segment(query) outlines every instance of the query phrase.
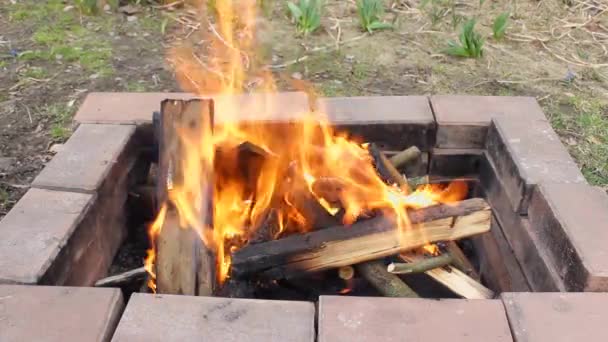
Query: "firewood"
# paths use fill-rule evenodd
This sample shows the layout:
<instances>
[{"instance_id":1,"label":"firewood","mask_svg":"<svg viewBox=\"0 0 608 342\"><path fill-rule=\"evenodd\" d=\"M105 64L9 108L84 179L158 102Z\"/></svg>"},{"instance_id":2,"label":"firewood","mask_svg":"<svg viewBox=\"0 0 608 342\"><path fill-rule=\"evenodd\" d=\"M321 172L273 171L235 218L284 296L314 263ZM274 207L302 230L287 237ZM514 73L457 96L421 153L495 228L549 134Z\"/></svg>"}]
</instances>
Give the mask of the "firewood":
<instances>
[{"instance_id":1,"label":"firewood","mask_svg":"<svg viewBox=\"0 0 608 342\"><path fill-rule=\"evenodd\" d=\"M436 281L442 284L456 294L467 299L489 299L494 297L494 293L490 290L474 279L468 276L456 268L449 265L439 268L435 268L427 271L424 273ZM408 262L415 262L423 260L424 256L410 253L403 253L399 255L401 259Z\"/></svg>"},{"instance_id":2,"label":"firewood","mask_svg":"<svg viewBox=\"0 0 608 342\"><path fill-rule=\"evenodd\" d=\"M253 232L249 239L249 244L253 244L265 242L271 240L273 237L274 230L277 223L277 211L271 207L264 216L260 223L255 225L253 228Z\"/></svg>"},{"instance_id":3,"label":"firewood","mask_svg":"<svg viewBox=\"0 0 608 342\"><path fill-rule=\"evenodd\" d=\"M289 187L288 201L307 219L312 230L316 230L328 228L339 224L340 220L336 217L332 215L321 205L316 197L310 191L302 174L294 167L292 167L286 179L286 184L292 184Z\"/></svg>"},{"instance_id":4,"label":"firewood","mask_svg":"<svg viewBox=\"0 0 608 342\"><path fill-rule=\"evenodd\" d=\"M420 273L437 268L445 266L452 263L453 259L450 254L445 253L438 256L427 258L422 259L414 262L408 263L392 263L387 266L387 271L394 274L403 274Z\"/></svg>"},{"instance_id":5,"label":"firewood","mask_svg":"<svg viewBox=\"0 0 608 342\"><path fill-rule=\"evenodd\" d=\"M427 175L423 176L411 178L408 178L408 182L410 187L414 189L421 185L441 183L449 183L455 181L474 182L478 182L478 178L475 176L450 177L437 176L432 175Z\"/></svg>"},{"instance_id":6,"label":"firewood","mask_svg":"<svg viewBox=\"0 0 608 342\"><path fill-rule=\"evenodd\" d=\"M420 158L421 152L419 148L415 146L412 146L398 153L390 158L391 164L396 168L400 168L407 164L416 160Z\"/></svg>"},{"instance_id":7,"label":"firewood","mask_svg":"<svg viewBox=\"0 0 608 342\"><path fill-rule=\"evenodd\" d=\"M357 271L377 290L384 296L389 297L407 297L412 298L419 297L417 293L408 286L397 276L388 272L385 265L379 261L368 261L356 265Z\"/></svg>"},{"instance_id":8,"label":"firewood","mask_svg":"<svg viewBox=\"0 0 608 342\"><path fill-rule=\"evenodd\" d=\"M206 247L197 232L192 228L180 226L180 220L175 209L171 208L167 210L165 219L159 235L156 241L157 253L155 266L157 293L170 294L198 295L203 296L212 295L215 289L215 266L213 254Z\"/></svg>"},{"instance_id":9,"label":"firewood","mask_svg":"<svg viewBox=\"0 0 608 342\"><path fill-rule=\"evenodd\" d=\"M409 185L405 176L400 173L382 152L375 144L371 143L368 148L370 154L373 159L376 170L379 176L386 182L390 184L396 184L407 193L411 192Z\"/></svg>"},{"instance_id":10,"label":"firewood","mask_svg":"<svg viewBox=\"0 0 608 342\"><path fill-rule=\"evenodd\" d=\"M343 266L338 269L338 277L344 280L349 280L353 278L355 273L354 268L351 266Z\"/></svg>"},{"instance_id":11,"label":"firewood","mask_svg":"<svg viewBox=\"0 0 608 342\"><path fill-rule=\"evenodd\" d=\"M200 198L195 199L202 201L195 207L200 208L198 213L199 219L206 227L183 227L176 209L171 201L170 192L174 189L182 186L186 179L185 171L181 168L186 157L186 149L197 147L185 146L185 139L196 142L201 146L211 143L213 120L213 104L211 100L166 100L161 103L161 111L159 127L159 163L158 200L167 206L166 216L161 230L156 240L157 253L155 263L157 293L196 295L211 295L216 287L215 269L216 265L214 254L202 241L203 232L197 232L196 229L207 229L212 226L212 200L213 186L212 173L213 165L202 157L200 165L201 179Z\"/></svg>"},{"instance_id":12,"label":"firewood","mask_svg":"<svg viewBox=\"0 0 608 342\"><path fill-rule=\"evenodd\" d=\"M450 241L446 242L446 251L452 258L452 265L471 277L478 281L480 280L479 274L477 272L462 250L455 241Z\"/></svg>"},{"instance_id":13,"label":"firewood","mask_svg":"<svg viewBox=\"0 0 608 342\"><path fill-rule=\"evenodd\" d=\"M482 233L489 230L491 212L487 203L482 199L476 198L449 205L438 205L416 210L409 211L409 218L414 227L400 232L392 215L385 214L347 226L338 226L304 234L294 235L286 238L244 247L232 255L232 275L238 277L261 273L272 279L297 276L307 272L319 271L376 259L419 247L431 242L457 239ZM453 222L451 217L460 216Z\"/></svg>"},{"instance_id":14,"label":"firewood","mask_svg":"<svg viewBox=\"0 0 608 342\"><path fill-rule=\"evenodd\" d=\"M143 266L138 268L134 269L118 274L104 278L99 280L95 283L95 287L120 287L128 284L132 284L141 281L145 279L147 275L147 272Z\"/></svg>"}]
</instances>

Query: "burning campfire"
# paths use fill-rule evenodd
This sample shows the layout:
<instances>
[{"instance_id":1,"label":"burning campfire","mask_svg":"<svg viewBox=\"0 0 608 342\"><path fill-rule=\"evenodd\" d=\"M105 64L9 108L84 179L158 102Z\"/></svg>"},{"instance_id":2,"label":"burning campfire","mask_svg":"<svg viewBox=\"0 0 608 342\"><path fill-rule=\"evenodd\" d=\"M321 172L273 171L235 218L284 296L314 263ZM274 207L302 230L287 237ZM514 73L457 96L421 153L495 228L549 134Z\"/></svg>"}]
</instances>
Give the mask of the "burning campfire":
<instances>
[{"instance_id":1,"label":"burning campfire","mask_svg":"<svg viewBox=\"0 0 608 342\"><path fill-rule=\"evenodd\" d=\"M276 89L269 72L255 65L252 58L255 45L255 11L253 7L236 11L229 2L217 2L218 22L213 24L204 59L190 47L174 49L171 53L178 77L185 90L199 94L201 100L164 100L156 129L159 145L158 215L149 232L152 243L146 262L150 288L160 293L200 295L250 296L259 288L277 289L287 282L292 285L306 279L330 278L341 283L337 292L347 294L356 288L354 279L363 279L379 293L388 296L416 296L415 292L396 274L425 273L460 295L469 298L487 298L493 294L480 284L475 270L455 240L489 231L491 213L486 201L478 198L467 199L469 190L466 182L461 180L432 184L415 185L400 171L406 164L418 162L420 151L414 146L389 158L375 144L333 129L322 108L313 108L307 113L284 113L299 118L288 124L269 123L270 97L242 108L235 102L223 100L217 110L205 94L232 95L246 89L252 74L263 84L265 93L272 94ZM243 112L257 121L239 121L237 114ZM310 91L311 103L316 101Z\"/></svg>"}]
</instances>

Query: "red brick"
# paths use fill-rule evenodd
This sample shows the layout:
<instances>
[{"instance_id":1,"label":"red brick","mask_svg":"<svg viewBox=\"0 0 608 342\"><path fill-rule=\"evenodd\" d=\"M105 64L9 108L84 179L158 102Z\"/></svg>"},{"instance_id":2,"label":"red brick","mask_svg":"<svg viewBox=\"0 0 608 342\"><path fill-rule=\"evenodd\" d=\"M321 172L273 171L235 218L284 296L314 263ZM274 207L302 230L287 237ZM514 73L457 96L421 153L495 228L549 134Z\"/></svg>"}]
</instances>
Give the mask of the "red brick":
<instances>
[{"instance_id":1,"label":"red brick","mask_svg":"<svg viewBox=\"0 0 608 342\"><path fill-rule=\"evenodd\" d=\"M82 124L64 145L64 149L52 159L33 182L32 187L83 192L93 192L97 190L115 165L123 152L135 130L135 125L108 125Z\"/></svg>"},{"instance_id":2,"label":"red brick","mask_svg":"<svg viewBox=\"0 0 608 342\"><path fill-rule=\"evenodd\" d=\"M530 288L521 268L511 248L505 238L502 229L494 215L492 219L490 232L479 235L472 238L476 251L480 256L480 274L489 288L497 293L508 292L529 292Z\"/></svg>"},{"instance_id":3,"label":"red brick","mask_svg":"<svg viewBox=\"0 0 608 342\"><path fill-rule=\"evenodd\" d=\"M446 149L434 148L431 152L429 167L429 174L434 175L457 177L458 176L473 175L478 173L479 169L480 160L484 150L478 149Z\"/></svg>"},{"instance_id":4,"label":"red brick","mask_svg":"<svg viewBox=\"0 0 608 342\"><path fill-rule=\"evenodd\" d=\"M351 341L371 342L376 341L388 342L395 341L449 341L453 342L464 341L512 341L504 309L499 300L430 299L321 296L319 303L318 342Z\"/></svg>"},{"instance_id":5,"label":"red brick","mask_svg":"<svg viewBox=\"0 0 608 342\"><path fill-rule=\"evenodd\" d=\"M114 342L129 341L247 341L274 342L313 342L315 338L314 321L314 307L312 303L292 301L280 301L181 296L177 295L160 295L132 294L124 314L120 321L113 339Z\"/></svg>"},{"instance_id":6,"label":"red brick","mask_svg":"<svg viewBox=\"0 0 608 342\"><path fill-rule=\"evenodd\" d=\"M442 148L484 148L487 130L493 118L502 117L520 121L545 118L542 110L534 98L530 97L470 96L438 95L430 99L437 123L437 135L436 146Z\"/></svg>"},{"instance_id":7,"label":"red brick","mask_svg":"<svg viewBox=\"0 0 608 342\"><path fill-rule=\"evenodd\" d=\"M515 342L530 342L541 341L562 342L585 341L608 341L608 329L606 329L606 317L608 317L608 293L503 293L502 296Z\"/></svg>"},{"instance_id":8,"label":"red brick","mask_svg":"<svg viewBox=\"0 0 608 342\"><path fill-rule=\"evenodd\" d=\"M124 306L120 289L80 288L41 286L0 285L0 340L8 342L29 341L61 342L66 341L109 341L112 335Z\"/></svg>"},{"instance_id":9,"label":"red brick","mask_svg":"<svg viewBox=\"0 0 608 342\"><path fill-rule=\"evenodd\" d=\"M435 127L435 121L427 97L421 96L373 96L371 97L350 97L322 98L318 100L317 105L319 111L325 113L331 122L335 124L338 128L363 137L368 141L373 141L390 149L401 150L416 144L422 151L427 151L434 145Z\"/></svg>"},{"instance_id":10,"label":"red brick","mask_svg":"<svg viewBox=\"0 0 608 342\"><path fill-rule=\"evenodd\" d=\"M504 189L511 202L513 207L521 213L526 214L530 197L533 187L541 182L570 183L586 183L585 179L576 164L570 156L547 120L514 120L507 118L495 118L489 131L486 149L495 166L499 176L504 184Z\"/></svg>"},{"instance_id":11,"label":"red brick","mask_svg":"<svg viewBox=\"0 0 608 342\"><path fill-rule=\"evenodd\" d=\"M93 92L88 94L84 101L75 115L74 120L81 123L107 124L105 123L122 124L151 123L152 119L152 112L160 110L160 105L161 101L167 98L182 99L192 98L193 95L185 93L129 93L111 92L105 93Z\"/></svg>"},{"instance_id":12,"label":"red brick","mask_svg":"<svg viewBox=\"0 0 608 342\"><path fill-rule=\"evenodd\" d=\"M608 195L600 189L584 184L541 183L539 187L535 189L530 203L529 214L530 221L536 234L544 237L543 241L544 245L550 252L570 291L608 291L608 253L606 246L608 239Z\"/></svg>"},{"instance_id":13,"label":"red brick","mask_svg":"<svg viewBox=\"0 0 608 342\"><path fill-rule=\"evenodd\" d=\"M76 121L82 123L135 124L152 123L152 113L160 110L160 104L165 99L190 99L198 97L187 93L90 93L85 99L75 117ZM292 92L278 93L210 96L215 100L216 123L238 120L242 121L251 120L287 120L299 117L310 109L307 97L304 93Z\"/></svg>"},{"instance_id":14,"label":"red brick","mask_svg":"<svg viewBox=\"0 0 608 342\"><path fill-rule=\"evenodd\" d=\"M541 242L546 238L535 234L527 217L520 215L513 207L511 202L506 194L502 180L498 177L496 169L485 153L480 166L480 181L484 190L486 198L490 204L507 241L518 261L529 284L534 291L565 291L565 285L548 251Z\"/></svg>"},{"instance_id":15,"label":"red brick","mask_svg":"<svg viewBox=\"0 0 608 342\"><path fill-rule=\"evenodd\" d=\"M17 283L34 284L40 282L47 274L49 269L69 267L65 264L57 265L57 259L63 249L68 248L69 240L80 225L93 202L93 196L89 194L74 193L35 189L30 189L19 201L0 223L0 283Z\"/></svg>"}]
</instances>

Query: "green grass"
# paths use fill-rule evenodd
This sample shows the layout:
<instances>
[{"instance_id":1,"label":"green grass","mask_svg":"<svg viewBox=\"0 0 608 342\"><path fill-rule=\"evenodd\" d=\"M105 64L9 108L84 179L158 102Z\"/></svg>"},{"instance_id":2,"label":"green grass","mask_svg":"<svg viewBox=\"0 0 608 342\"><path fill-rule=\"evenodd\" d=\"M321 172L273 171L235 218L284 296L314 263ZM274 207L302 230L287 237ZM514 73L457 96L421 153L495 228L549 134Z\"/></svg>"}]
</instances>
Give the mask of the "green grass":
<instances>
[{"instance_id":1,"label":"green grass","mask_svg":"<svg viewBox=\"0 0 608 342\"><path fill-rule=\"evenodd\" d=\"M384 12L384 5L382 0L357 0L356 3L361 27L367 32L371 33L375 30L379 30L392 28L392 24L382 22L381 18Z\"/></svg>"},{"instance_id":2,"label":"green grass","mask_svg":"<svg viewBox=\"0 0 608 342\"><path fill-rule=\"evenodd\" d=\"M34 63L38 62L63 64L67 62L78 64L85 71L107 77L113 73L112 59L112 52L110 36L106 34L111 28L114 22L114 17L88 17L86 23L81 23L78 10L64 11L65 2L58 0L50 0L43 4L35 1L25 1L9 7L9 18L13 21L22 21L34 26L35 30L32 34L31 39L35 46L28 50L22 51L18 56L19 60Z\"/></svg>"},{"instance_id":3,"label":"green grass","mask_svg":"<svg viewBox=\"0 0 608 342\"><path fill-rule=\"evenodd\" d=\"M593 185L608 185L608 105L597 100L586 97L573 96L553 106L549 110L552 124L561 136L565 138L565 143L570 152L577 161L586 179Z\"/></svg>"},{"instance_id":4,"label":"green grass","mask_svg":"<svg viewBox=\"0 0 608 342\"><path fill-rule=\"evenodd\" d=\"M50 118L51 121L50 134L54 141L63 141L67 139L71 134L70 124L72 119L72 110L63 104L55 104L49 106L45 108L46 115Z\"/></svg>"},{"instance_id":5,"label":"green grass","mask_svg":"<svg viewBox=\"0 0 608 342\"><path fill-rule=\"evenodd\" d=\"M496 40L500 40L504 38L508 24L509 14L508 12L504 12L495 18L492 28L493 32L493 36Z\"/></svg>"},{"instance_id":6,"label":"green grass","mask_svg":"<svg viewBox=\"0 0 608 342\"><path fill-rule=\"evenodd\" d=\"M287 2L287 5L290 12L291 16L296 22L296 28L298 32L307 35L313 32L319 28L321 24L320 20L323 6L325 0L299 0L297 4L291 2Z\"/></svg>"},{"instance_id":7,"label":"green grass","mask_svg":"<svg viewBox=\"0 0 608 342\"><path fill-rule=\"evenodd\" d=\"M7 191L4 188L0 187L0 207L4 206L8 203L9 199L9 195Z\"/></svg>"},{"instance_id":8,"label":"green grass","mask_svg":"<svg viewBox=\"0 0 608 342\"><path fill-rule=\"evenodd\" d=\"M133 81L131 81L127 83L125 87L125 90L131 92L145 92L147 89L146 85L144 83Z\"/></svg>"},{"instance_id":9,"label":"green grass","mask_svg":"<svg viewBox=\"0 0 608 342\"><path fill-rule=\"evenodd\" d=\"M452 56L461 57L480 58L483 54L483 47L485 40L479 33L475 31L476 19L470 19L462 27L458 42L452 40L448 42L448 47L442 51L445 53Z\"/></svg>"},{"instance_id":10,"label":"green grass","mask_svg":"<svg viewBox=\"0 0 608 342\"><path fill-rule=\"evenodd\" d=\"M32 67L25 69L25 71L21 74L25 77L37 79L42 79L47 77L48 73L44 68L40 67Z\"/></svg>"}]
</instances>

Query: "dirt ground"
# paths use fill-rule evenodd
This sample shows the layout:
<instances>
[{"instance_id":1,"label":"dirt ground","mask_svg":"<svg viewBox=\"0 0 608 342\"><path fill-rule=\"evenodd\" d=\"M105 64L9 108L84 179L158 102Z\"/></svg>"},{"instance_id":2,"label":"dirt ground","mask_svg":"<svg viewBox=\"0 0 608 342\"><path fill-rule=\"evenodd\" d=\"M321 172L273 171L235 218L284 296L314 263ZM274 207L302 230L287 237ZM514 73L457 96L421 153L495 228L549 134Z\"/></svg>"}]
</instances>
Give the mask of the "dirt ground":
<instances>
[{"instance_id":1,"label":"dirt ground","mask_svg":"<svg viewBox=\"0 0 608 342\"><path fill-rule=\"evenodd\" d=\"M326 0L320 29L307 36L298 35L283 1L267 1L258 21L259 57L273 70L279 79L300 78L311 82L320 93L326 96L443 94L524 95L536 97L590 183L608 188L608 0L574 0L484 1L428 0L425 5L415 0L385 1L384 21L393 23L393 29L366 34L360 27L355 0ZM84 14L82 8L69 1L0 0L0 219L14 205L46 162L52 158L56 145L66 141L74 127L70 119L88 91L179 91L167 59L168 46L185 41L196 43L209 31L209 24L196 16L191 8L156 4L134 4L127 8L106 7L94 15ZM477 29L486 39L483 58L475 59L451 57L442 53L449 39L457 39L461 25L468 18L477 18ZM502 12L510 12L510 17L505 38L499 41L491 37L493 20ZM280 81L279 89L290 89L290 82Z\"/></svg>"}]
</instances>

